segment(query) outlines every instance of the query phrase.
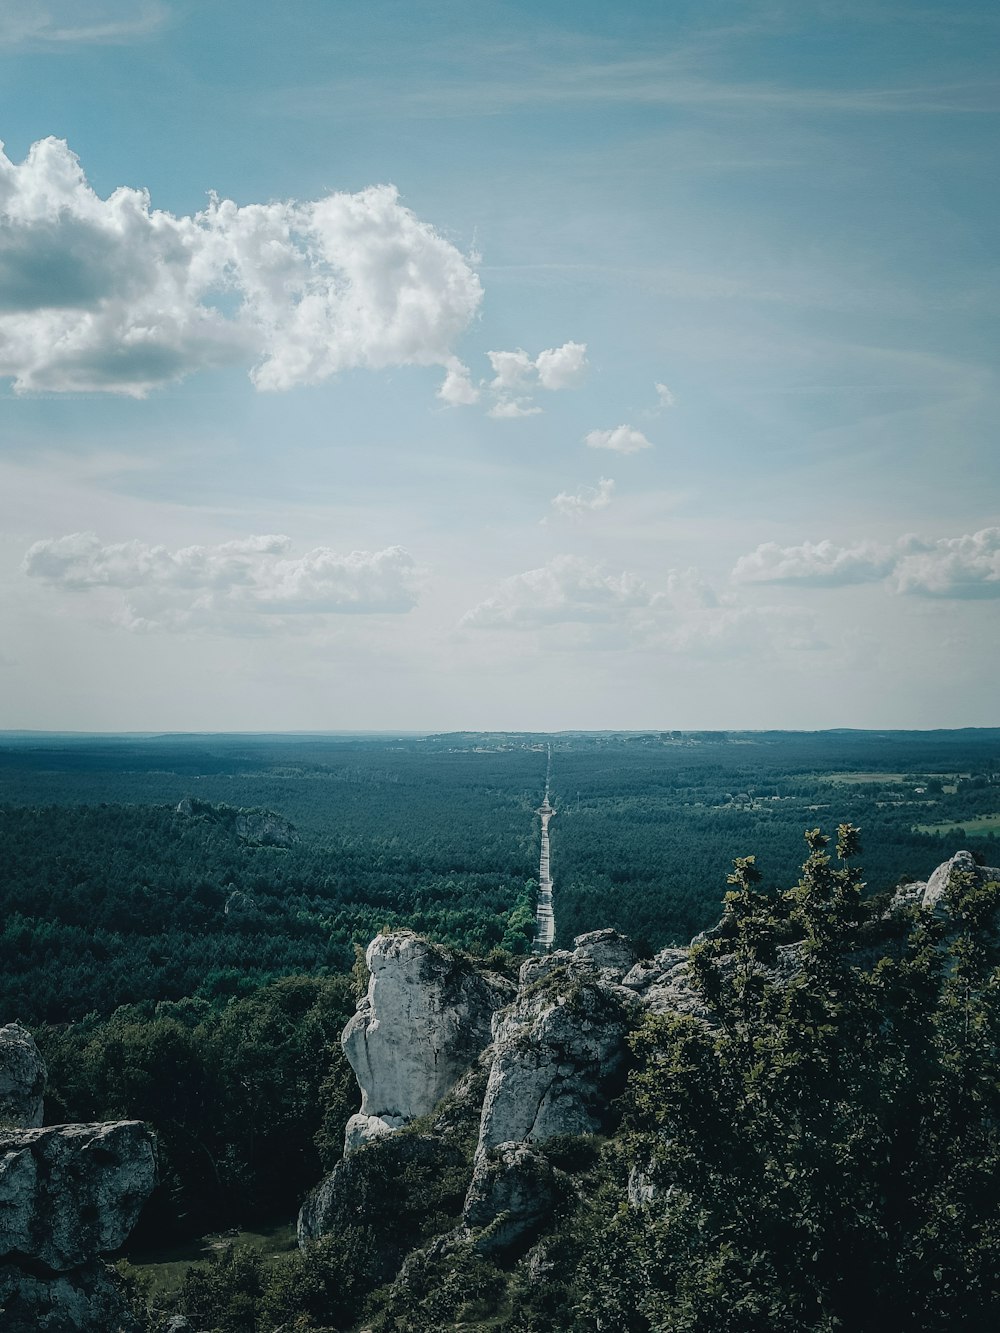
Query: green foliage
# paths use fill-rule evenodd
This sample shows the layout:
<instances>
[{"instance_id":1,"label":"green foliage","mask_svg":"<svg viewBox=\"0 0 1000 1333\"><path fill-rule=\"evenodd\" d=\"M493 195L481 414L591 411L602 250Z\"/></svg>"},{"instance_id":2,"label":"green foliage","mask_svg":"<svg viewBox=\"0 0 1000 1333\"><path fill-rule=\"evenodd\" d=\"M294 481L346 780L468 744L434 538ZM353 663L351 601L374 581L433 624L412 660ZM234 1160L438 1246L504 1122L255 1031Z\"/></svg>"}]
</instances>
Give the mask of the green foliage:
<instances>
[{"instance_id":1,"label":"green foliage","mask_svg":"<svg viewBox=\"0 0 1000 1333\"><path fill-rule=\"evenodd\" d=\"M357 1108L356 1086L340 1047L339 1036L354 1004L346 978L287 977L215 1006L202 998L123 1008L105 1020L95 1017L61 1029L39 1028L35 1033L49 1070L47 1108L50 1121L138 1118L148 1121L159 1137L161 1185L142 1218L147 1234L185 1234L293 1210L342 1139L347 1117Z\"/></svg>"}]
</instances>

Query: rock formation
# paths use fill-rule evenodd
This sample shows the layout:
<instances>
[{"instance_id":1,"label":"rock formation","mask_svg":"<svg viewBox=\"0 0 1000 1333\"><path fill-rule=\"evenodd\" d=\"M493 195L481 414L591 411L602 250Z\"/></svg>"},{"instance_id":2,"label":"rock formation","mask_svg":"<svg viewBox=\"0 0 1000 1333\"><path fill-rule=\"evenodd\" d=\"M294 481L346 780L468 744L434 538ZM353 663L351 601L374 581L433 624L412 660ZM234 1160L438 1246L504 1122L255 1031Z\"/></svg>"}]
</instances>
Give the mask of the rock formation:
<instances>
[{"instance_id":1,"label":"rock formation","mask_svg":"<svg viewBox=\"0 0 1000 1333\"><path fill-rule=\"evenodd\" d=\"M43 1123L43 1099L46 1077L46 1069L32 1035L17 1022L0 1026L0 1131L9 1127L20 1128L36 1128Z\"/></svg>"},{"instance_id":2,"label":"rock formation","mask_svg":"<svg viewBox=\"0 0 1000 1333\"><path fill-rule=\"evenodd\" d=\"M282 815L270 810L251 808L237 808L224 804L215 804L186 796L177 804L176 813L187 818L198 818L218 825L230 831L243 841L269 846L290 847L299 841L300 836L294 825Z\"/></svg>"},{"instance_id":3,"label":"rock formation","mask_svg":"<svg viewBox=\"0 0 1000 1333\"><path fill-rule=\"evenodd\" d=\"M128 1333L137 1327L126 1306L115 1275L99 1258L123 1245L155 1183L156 1159L152 1137L140 1121L0 1129L0 1328L9 1333ZM19 1103L33 1119L40 1119L45 1070L31 1036L14 1023L0 1030L10 1038L3 1049L18 1054L5 1065L35 1074L32 1079L9 1080L19 1088L30 1087L30 1100Z\"/></svg>"},{"instance_id":4,"label":"rock formation","mask_svg":"<svg viewBox=\"0 0 1000 1333\"><path fill-rule=\"evenodd\" d=\"M477 970L448 950L403 930L374 939L366 956L371 975L367 994L343 1033L343 1044L362 1091L361 1111L348 1124L344 1160L303 1206L299 1228L301 1243L359 1221L354 1213L373 1188L415 1169L440 1171L467 1185L460 1216L421 1256L466 1243L489 1255L516 1259L544 1229L572 1181L554 1165L561 1137L613 1132L614 1098L623 1085L630 1057L628 1035L646 1013L675 1013L712 1023L715 1017L690 977L688 948L664 948L653 959L639 960L631 943L612 929L577 937L573 949L530 957L521 966L518 986ZM946 887L953 869L972 871L979 882L1000 878L1000 870L976 866L969 852L959 852L923 882L897 891L893 911L914 904L937 914L947 910ZM780 944L767 974L775 985L789 985L801 968L801 944ZM643 1171L634 1169L626 1193L632 1208L648 1205L655 1191ZM389 1234L378 1242L386 1274L403 1259ZM723 949L718 965L725 970L732 962ZM725 938L717 927L700 938Z\"/></svg>"},{"instance_id":5,"label":"rock formation","mask_svg":"<svg viewBox=\"0 0 1000 1333\"><path fill-rule=\"evenodd\" d=\"M890 912L914 905L942 914L947 911L946 891L952 872L964 872L973 874L978 884L1000 880L1000 868L978 866L968 850L960 850L951 858L937 867L926 882L919 881L906 884L897 889L890 907Z\"/></svg>"},{"instance_id":6,"label":"rock formation","mask_svg":"<svg viewBox=\"0 0 1000 1333\"><path fill-rule=\"evenodd\" d=\"M425 941L411 931L399 931L373 939L365 955L370 974L368 991L343 1033L343 1046L363 1093L360 1111L348 1124L345 1147L347 1152L433 1111L448 1089L469 1069L490 1040L492 1015L515 996L513 984L496 975L474 971L447 949Z\"/></svg>"}]
</instances>

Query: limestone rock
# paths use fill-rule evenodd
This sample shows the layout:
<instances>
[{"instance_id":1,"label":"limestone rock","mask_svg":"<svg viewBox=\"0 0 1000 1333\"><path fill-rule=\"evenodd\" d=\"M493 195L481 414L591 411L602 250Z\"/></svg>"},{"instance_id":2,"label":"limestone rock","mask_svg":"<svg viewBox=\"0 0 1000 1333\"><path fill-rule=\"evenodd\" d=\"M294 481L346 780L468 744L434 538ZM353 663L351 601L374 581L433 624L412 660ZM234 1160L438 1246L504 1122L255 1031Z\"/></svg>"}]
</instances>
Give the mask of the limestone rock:
<instances>
[{"instance_id":1,"label":"limestone rock","mask_svg":"<svg viewBox=\"0 0 1000 1333\"><path fill-rule=\"evenodd\" d=\"M5 1127L32 1128L41 1126L43 1122L43 1100L47 1071L32 1035L16 1021L0 1027L0 1133Z\"/></svg>"},{"instance_id":2,"label":"limestone rock","mask_svg":"<svg viewBox=\"0 0 1000 1333\"><path fill-rule=\"evenodd\" d=\"M70 1274L42 1277L12 1264L0 1263L0 1327L7 1333L139 1333L140 1325L130 1311L122 1295L115 1271L97 1259Z\"/></svg>"},{"instance_id":3,"label":"limestone rock","mask_svg":"<svg viewBox=\"0 0 1000 1333\"><path fill-rule=\"evenodd\" d=\"M498 976L469 969L449 950L426 941L410 931L399 931L373 939L365 956L370 973L368 992L344 1030L342 1044L362 1090L360 1113L352 1119L345 1145L345 1152L431 1112L446 1093L473 1064L490 1041L492 1016L515 996L513 984Z\"/></svg>"},{"instance_id":4,"label":"limestone rock","mask_svg":"<svg viewBox=\"0 0 1000 1333\"><path fill-rule=\"evenodd\" d=\"M995 880L1000 880L1000 868L978 866L970 851L960 850L934 870L926 882L913 882L902 886L896 890L890 906L890 913L915 904L941 915L947 912L946 892L952 871L971 872L979 885Z\"/></svg>"},{"instance_id":5,"label":"limestone rock","mask_svg":"<svg viewBox=\"0 0 1000 1333\"><path fill-rule=\"evenodd\" d=\"M467 1228L478 1231L474 1241L477 1249L486 1254L500 1254L530 1242L551 1218L558 1196L557 1182L552 1167L544 1156L521 1143L504 1143L489 1152L477 1168L465 1205L464 1220Z\"/></svg>"},{"instance_id":6,"label":"limestone rock","mask_svg":"<svg viewBox=\"0 0 1000 1333\"><path fill-rule=\"evenodd\" d=\"M573 959L579 962L588 962L603 971L613 974L615 980L619 982L637 961L637 954L631 941L614 929L607 928L575 937Z\"/></svg>"},{"instance_id":7,"label":"limestone rock","mask_svg":"<svg viewBox=\"0 0 1000 1333\"><path fill-rule=\"evenodd\" d=\"M156 1157L152 1138L142 1121L123 1121L99 1124L73 1124L0 1133L0 1260L13 1258L33 1269L59 1273L78 1268L99 1255L119 1249L128 1235L155 1183Z\"/></svg>"}]
</instances>

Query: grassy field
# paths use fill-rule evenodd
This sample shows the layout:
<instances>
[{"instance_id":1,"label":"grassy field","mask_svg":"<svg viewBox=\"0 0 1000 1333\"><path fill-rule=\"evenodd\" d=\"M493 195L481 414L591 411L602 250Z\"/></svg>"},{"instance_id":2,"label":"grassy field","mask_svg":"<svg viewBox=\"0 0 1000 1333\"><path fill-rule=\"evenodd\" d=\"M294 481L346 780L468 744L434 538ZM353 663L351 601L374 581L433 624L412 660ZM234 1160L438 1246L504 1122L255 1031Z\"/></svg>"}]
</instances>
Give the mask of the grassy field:
<instances>
[{"instance_id":1,"label":"grassy field","mask_svg":"<svg viewBox=\"0 0 1000 1333\"><path fill-rule=\"evenodd\" d=\"M293 1251L296 1247L295 1223L286 1222L253 1230L208 1235L169 1250L135 1253L119 1261L119 1266L126 1275L136 1278L150 1303L155 1306L165 1299L175 1295L190 1268L206 1267L214 1256L227 1249L238 1246L257 1248L266 1257L273 1258Z\"/></svg>"},{"instance_id":2,"label":"grassy field","mask_svg":"<svg viewBox=\"0 0 1000 1333\"><path fill-rule=\"evenodd\" d=\"M960 829L970 836L980 836L995 832L1000 832L1000 812L975 816L971 816L965 819L933 824L922 824L914 826L916 832L934 835L948 835Z\"/></svg>"}]
</instances>

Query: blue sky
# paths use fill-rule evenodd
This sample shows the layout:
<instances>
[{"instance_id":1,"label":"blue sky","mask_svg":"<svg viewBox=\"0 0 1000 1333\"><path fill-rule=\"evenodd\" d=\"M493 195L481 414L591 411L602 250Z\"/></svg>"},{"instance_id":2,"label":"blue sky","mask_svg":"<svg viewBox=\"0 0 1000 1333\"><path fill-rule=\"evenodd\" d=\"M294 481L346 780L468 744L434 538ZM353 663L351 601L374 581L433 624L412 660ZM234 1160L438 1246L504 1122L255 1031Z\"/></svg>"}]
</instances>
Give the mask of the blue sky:
<instances>
[{"instance_id":1,"label":"blue sky","mask_svg":"<svg viewBox=\"0 0 1000 1333\"><path fill-rule=\"evenodd\" d=\"M0 20L0 380L0 726L63 729L994 726L1000 559L997 446L997 14L993 6L824 3L583 4L227 3L13 0Z\"/></svg>"}]
</instances>

